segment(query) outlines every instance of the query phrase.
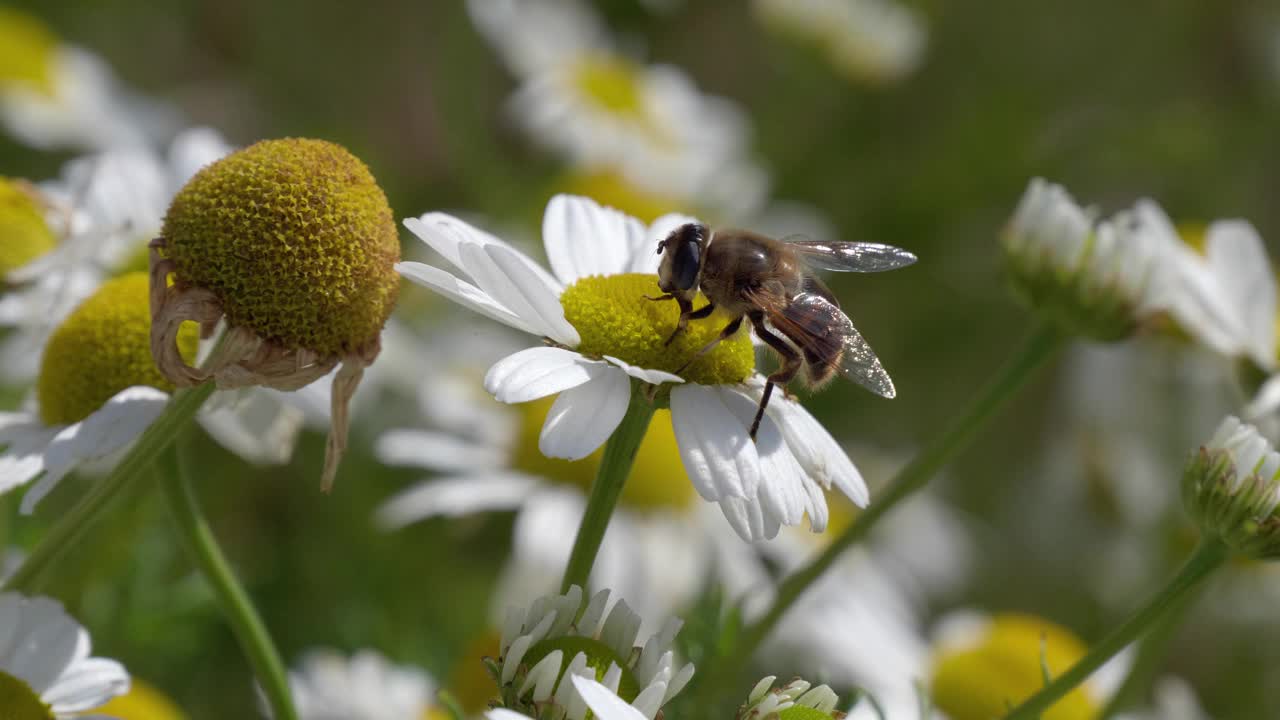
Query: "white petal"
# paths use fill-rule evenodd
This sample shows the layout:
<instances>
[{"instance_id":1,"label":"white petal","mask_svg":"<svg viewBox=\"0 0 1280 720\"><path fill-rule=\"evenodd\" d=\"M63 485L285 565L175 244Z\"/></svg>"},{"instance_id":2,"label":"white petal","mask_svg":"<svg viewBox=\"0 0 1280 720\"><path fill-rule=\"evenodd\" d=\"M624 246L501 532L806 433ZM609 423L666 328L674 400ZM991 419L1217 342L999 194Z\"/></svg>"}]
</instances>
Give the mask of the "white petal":
<instances>
[{"instance_id":1,"label":"white petal","mask_svg":"<svg viewBox=\"0 0 1280 720\"><path fill-rule=\"evenodd\" d=\"M135 386L121 391L83 421L63 429L52 440L44 457L46 473L23 497L21 508L22 514L30 514L38 502L68 473L84 462L104 458L131 443L162 413L169 400L166 393L151 387Z\"/></svg>"},{"instance_id":2,"label":"white petal","mask_svg":"<svg viewBox=\"0 0 1280 720\"><path fill-rule=\"evenodd\" d=\"M0 493L4 493L29 482L46 469L44 455L49 444L63 427L46 427L34 417L26 413L0 413L0 446L6 447L0 455Z\"/></svg>"},{"instance_id":3,"label":"white petal","mask_svg":"<svg viewBox=\"0 0 1280 720\"><path fill-rule=\"evenodd\" d=\"M521 258L516 251L501 246L491 245L484 249L490 259L504 272L514 288L527 303L544 328L544 335L563 345L575 347L580 343L580 337L576 329L567 319L559 299L561 288L544 281L541 275L527 270Z\"/></svg>"},{"instance_id":4,"label":"white petal","mask_svg":"<svg viewBox=\"0 0 1280 720\"><path fill-rule=\"evenodd\" d=\"M810 481L784 441L776 423L770 414L766 412L757 431L755 446L759 457L761 478L757 491L765 511L783 525L797 525L802 521L808 496L805 486ZM725 407L736 416L742 425L749 428L757 411L758 402L737 389L718 386L717 390Z\"/></svg>"},{"instance_id":5,"label":"white petal","mask_svg":"<svg viewBox=\"0 0 1280 720\"><path fill-rule=\"evenodd\" d=\"M296 440L306 418L303 410L283 402L282 397L272 392L251 390L231 406L212 408L200 413L199 420L202 426L219 444L251 463L260 464L285 464L291 459Z\"/></svg>"},{"instance_id":6,"label":"white petal","mask_svg":"<svg viewBox=\"0 0 1280 720\"><path fill-rule=\"evenodd\" d=\"M603 207L590 198L571 195L556 195L548 204L544 215L542 232L548 260L556 276L566 285L586 276L619 274L626 271L634 249L638 247L645 236L645 227L640 221L614 209Z\"/></svg>"},{"instance_id":7,"label":"white petal","mask_svg":"<svg viewBox=\"0 0 1280 720\"><path fill-rule=\"evenodd\" d=\"M766 539L766 534L764 516L759 500L754 498L723 497L718 502L724 516L734 530L744 541L751 542Z\"/></svg>"},{"instance_id":8,"label":"white petal","mask_svg":"<svg viewBox=\"0 0 1280 720\"><path fill-rule=\"evenodd\" d=\"M540 435L539 449L548 457L578 460L592 453L609 439L626 413L631 397L631 386L626 374L607 365L592 367L593 378L588 382L561 393L548 413Z\"/></svg>"},{"instance_id":9,"label":"white petal","mask_svg":"<svg viewBox=\"0 0 1280 720\"><path fill-rule=\"evenodd\" d=\"M452 434L422 430L396 429L389 431L378 437L375 446L375 455L383 464L421 468L442 472L452 472L496 469L506 462L506 452L486 444L471 443Z\"/></svg>"},{"instance_id":10,"label":"white petal","mask_svg":"<svg viewBox=\"0 0 1280 720\"><path fill-rule=\"evenodd\" d=\"M575 688L591 710L601 720L648 720L644 714L624 701L613 692L595 680L575 675L571 678Z\"/></svg>"},{"instance_id":11,"label":"white petal","mask_svg":"<svg viewBox=\"0 0 1280 720\"><path fill-rule=\"evenodd\" d=\"M607 365L601 361L590 360L573 351L554 347L535 347L518 352L499 361L490 368L484 380L485 389L503 403L521 403L548 396L583 384L597 376Z\"/></svg>"},{"instance_id":12,"label":"white petal","mask_svg":"<svg viewBox=\"0 0 1280 720\"><path fill-rule=\"evenodd\" d=\"M1280 410L1280 374L1273 375L1264 382L1248 405L1242 413L1247 420L1255 421ZM4 459L0 458L0 468Z\"/></svg>"},{"instance_id":13,"label":"white petal","mask_svg":"<svg viewBox=\"0 0 1280 720\"><path fill-rule=\"evenodd\" d=\"M643 368L629 364L613 356L605 355L603 359L620 368L630 376L652 384L660 384L665 382L678 383L684 383L683 379L676 375L660 370Z\"/></svg>"},{"instance_id":14,"label":"white petal","mask_svg":"<svg viewBox=\"0 0 1280 720\"><path fill-rule=\"evenodd\" d=\"M130 686L130 677L122 665L114 660L102 658L86 658L77 663L60 676L54 684L42 694L42 699L50 705L54 713L77 713L99 707L112 698L126 693Z\"/></svg>"},{"instance_id":15,"label":"white petal","mask_svg":"<svg viewBox=\"0 0 1280 720\"><path fill-rule=\"evenodd\" d=\"M1206 237L1206 253L1209 266L1224 290L1226 297L1239 321L1244 334L1242 341L1243 348L1262 369L1273 369L1276 364L1276 336L1275 325L1277 296L1276 281L1262 240L1252 225L1243 221L1218 221L1209 226Z\"/></svg>"},{"instance_id":16,"label":"white petal","mask_svg":"<svg viewBox=\"0 0 1280 720\"><path fill-rule=\"evenodd\" d=\"M396 264L395 269L403 276L419 284L429 288L468 308L516 329L535 335L542 335L541 331L529 322L475 286L441 269L421 263L405 261Z\"/></svg>"},{"instance_id":17,"label":"white petal","mask_svg":"<svg viewBox=\"0 0 1280 720\"><path fill-rule=\"evenodd\" d=\"M807 474L824 487L835 487L847 496L857 507L866 507L870 500L867 486L862 476L847 454L824 427L800 404L784 397L771 399L768 413L773 414L776 408L778 424L791 451Z\"/></svg>"},{"instance_id":18,"label":"white petal","mask_svg":"<svg viewBox=\"0 0 1280 720\"><path fill-rule=\"evenodd\" d=\"M720 395L711 387L693 384L675 385L671 391L671 420L684 466L691 480L703 498L714 501L724 498L754 498L760 478L759 459L755 445L747 435L747 429L724 404Z\"/></svg>"},{"instance_id":19,"label":"white petal","mask_svg":"<svg viewBox=\"0 0 1280 720\"><path fill-rule=\"evenodd\" d=\"M441 516L457 517L480 512L513 510L520 509L540 483L536 478L516 473L495 472L486 474L434 479L419 483L391 497L376 512L376 522L383 530L397 529L424 519Z\"/></svg>"},{"instance_id":20,"label":"white petal","mask_svg":"<svg viewBox=\"0 0 1280 720\"><path fill-rule=\"evenodd\" d=\"M557 295L563 288L540 266L508 243L461 220L444 213L434 212L425 214L418 218L410 218L403 221L406 227L460 270L469 272L461 258L461 246L469 244L485 247L494 246L505 248L514 253L530 272L537 275L542 284L554 289Z\"/></svg>"}]
</instances>

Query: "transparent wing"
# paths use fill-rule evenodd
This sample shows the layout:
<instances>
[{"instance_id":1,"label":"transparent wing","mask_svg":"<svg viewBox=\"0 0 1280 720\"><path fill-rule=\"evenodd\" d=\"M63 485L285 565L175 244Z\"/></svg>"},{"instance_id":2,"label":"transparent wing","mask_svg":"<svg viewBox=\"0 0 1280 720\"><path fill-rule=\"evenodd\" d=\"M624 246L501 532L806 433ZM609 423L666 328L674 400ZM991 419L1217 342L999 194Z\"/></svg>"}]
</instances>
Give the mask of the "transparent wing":
<instances>
[{"instance_id":1,"label":"transparent wing","mask_svg":"<svg viewBox=\"0 0 1280 720\"><path fill-rule=\"evenodd\" d=\"M917 258L913 253L894 246L876 243L816 241L805 239L801 236L794 236L783 239L790 247L800 254L811 267L826 270L844 272L882 272L907 266L916 262Z\"/></svg>"},{"instance_id":2,"label":"transparent wing","mask_svg":"<svg viewBox=\"0 0 1280 720\"><path fill-rule=\"evenodd\" d=\"M835 372L883 397L892 398L897 394L892 381L869 345L839 307L826 298L813 293L803 293L796 296L783 308L775 308L768 314L770 323L797 345L804 355L812 377L821 382Z\"/></svg>"}]
</instances>

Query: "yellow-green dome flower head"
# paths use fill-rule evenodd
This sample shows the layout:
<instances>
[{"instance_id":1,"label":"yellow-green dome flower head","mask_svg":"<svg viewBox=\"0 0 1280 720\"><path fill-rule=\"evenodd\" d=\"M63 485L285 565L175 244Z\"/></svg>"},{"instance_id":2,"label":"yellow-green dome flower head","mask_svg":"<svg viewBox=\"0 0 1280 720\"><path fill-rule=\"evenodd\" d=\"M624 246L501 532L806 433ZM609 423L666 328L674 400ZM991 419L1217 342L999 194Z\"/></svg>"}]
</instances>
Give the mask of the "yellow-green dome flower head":
<instances>
[{"instance_id":1,"label":"yellow-green dome flower head","mask_svg":"<svg viewBox=\"0 0 1280 720\"><path fill-rule=\"evenodd\" d=\"M3 720L56 720L51 709L25 681L10 674L0 671L0 708L4 711Z\"/></svg>"},{"instance_id":2,"label":"yellow-green dome flower head","mask_svg":"<svg viewBox=\"0 0 1280 720\"><path fill-rule=\"evenodd\" d=\"M125 720L186 720L186 716L176 704L157 689L133 676L131 680L129 692L113 699L96 711L100 714Z\"/></svg>"},{"instance_id":3,"label":"yellow-green dome flower head","mask_svg":"<svg viewBox=\"0 0 1280 720\"><path fill-rule=\"evenodd\" d=\"M387 200L366 166L342 147L326 141L292 138L263 141L213 162L195 175L176 195L166 215L160 237L152 243L151 278L153 324L152 347L160 370L177 385L191 386L216 377L220 387L260 385L294 391L318 379L341 363L342 368L333 379L331 425L322 480L324 490L331 486L339 458L345 450L350 401L364 370L380 352L380 333L396 302L399 280L394 268L399 256L398 236ZM224 318L229 330L205 368L194 368L174 356L173 337L178 322L193 320L210 330Z\"/></svg>"},{"instance_id":4,"label":"yellow-green dome flower head","mask_svg":"<svg viewBox=\"0 0 1280 720\"><path fill-rule=\"evenodd\" d=\"M1044 686L1046 671L1056 677L1074 665L1087 651L1085 644L1067 629L1043 619L1025 615L1008 614L992 617L961 640L943 647L934 659L931 685L933 705L955 720L983 720L999 717ZM1043 714L1044 720L1092 720L1098 713L1098 699L1091 696L1087 686L1080 686L1070 692Z\"/></svg>"},{"instance_id":5,"label":"yellow-green dome flower head","mask_svg":"<svg viewBox=\"0 0 1280 720\"><path fill-rule=\"evenodd\" d=\"M85 419L119 392L129 387L143 385L171 392L174 385L162 375L154 363L150 350L150 314L148 306L148 276L144 273L131 273L106 282L67 317L51 336L45 348L36 385L36 390L41 420L50 425L72 424ZM187 322L179 331L177 343L184 360L194 360L198 340L196 325Z\"/></svg>"},{"instance_id":6,"label":"yellow-green dome flower head","mask_svg":"<svg viewBox=\"0 0 1280 720\"><path fill-rule=\"evenodd\" d=\"M59 43L57 36L43 23L35 17L8 7L0 7L0 87L20 86L52 96L54 89L54 60Z\"/></svg>"},{"instance_id":7,"label":"yellow-green dome flower head","mask_svg":"<svg viewBox=\"0 0 1280 720\"><path fill-rule=\"evenodd\" d=\"M173 260L177 284L209 289L218 297L229 325L248 328L269 342L326 356L358 352L375 343L395 303L399 281L393 267L399 256L398 235L387 200L366 166L342 147L319 139L264 140L205 167L176 195L165 218L162 233L165 256Z\"/></svg>"},{"instance_id":8,"label":"yellow-green dome flower head","mask_svg":"<svg viewBox=\"0 0 1280 720\"><path fill-rule=\"evenodd\" d=\"M0 177L0 277L53 249L56 243L55 235L46 222L44 214L36 195L21 181ZM0 25L2 25L4 9L0 7Z\"/></svg>"}]
</instances>

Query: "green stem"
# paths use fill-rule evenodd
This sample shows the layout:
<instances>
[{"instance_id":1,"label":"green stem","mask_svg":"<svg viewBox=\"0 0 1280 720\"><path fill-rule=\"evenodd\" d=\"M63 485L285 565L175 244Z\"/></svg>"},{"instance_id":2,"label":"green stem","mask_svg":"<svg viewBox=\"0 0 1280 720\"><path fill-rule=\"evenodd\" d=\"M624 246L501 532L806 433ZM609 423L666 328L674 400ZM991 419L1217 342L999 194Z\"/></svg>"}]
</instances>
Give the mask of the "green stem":
<instances>
[{"instance_id":1,"label":"green stem","mask_svg":"<svg viewBox=\"0 0 1280 720\"><path fill-rule=\"evenodd\" d=\"M298 716L292 701L284 666L265 625L232 570L207 522L188 480L187 466L177 448L170 448L161 458L160 469L165 497L184 545L192 559L211 586L224 615L230 624L256 676L276 720L297 720Z\"/></svg>"},{"instance_id":2,"label":"green stem","mask_svg":"<svg viewBox=\"0 0 1280 720\"><path fill-rule=\"evenodd\" d=\"M132 449L107 477L96 482L86 495L47 532L30 555L4 585L4 590L31 592L44 571L58 560L64 552L75 545L122 492L154 477L150 471L162 450L170 445L179 432L194 418L199 408L214 390L214 384L210 382L196 387L176 391L161 414L140 436Z\"/></svg>"},{"instance_id":3,"label":"green stem","mask_svg":"<svg viewBox=\"0 0 1280 720\"><path fill-rule=\"evenodd\" d=\"M1064 342L1064 336L1045 324L1036 328L1017 354L1012 357L971 403L966 411L952 421L946 430L898 473L885 490L814 560L785 579L779 586L775 600L764 615L744 630L741 643L734 651L738 662L745 662L807 588L824 573L847 549L865 538L878 521L903 500L924 486L953 456L966 447L991 418L1023 385L1034 370L1044 363ZM721 665L734 665L732 661Z\"/></svg>"},{"instance_id":4,"label":"green stem","mask_svg":"<svg viewBox=\"0 0 1280 720\"><path fill-rule=\"evenodd\" d=\"M1004 720L1036 720L1056 702L1082 682L1109 659L1142 635L1167 612L1174 607L1212 572L1222 565L1228 556L1228 547L1216 538L1204 538L1182 568L1169 583L1124 622L1090 650L1088 654L1069 669L1009 713Z\"/></svg>"},{"instance_id":5,"label":"green stem","mask_svg":"<svg viewBox=\"0 0 1280 720\"><path fill-rule=\"evenodd\" d=\"M589 576L609 522L630 472L638 449L646 433L655 408L641 390L639 382L633 380L630 402L624 418L606 444L604 453L574 544L561 586L561 592L567 592L572 585L577 585L586 590Z\"/></svg>"},{"instance_id":6,"label":"green stem","mask_svg":"<svg viewBox=\"0 0 1280 720\"><path fill-rule=\"evenodd\" d=\"M1106 720L1135 706L1141 693L1150 686L1160 669L1177 630L1181 626L1184 616L1203 589L1203 585L1184 595L1171 605L1148 632L1139 645L1136 657L1124 680L1097 718L1097 720Z\"/></svg>"}]
</instances>

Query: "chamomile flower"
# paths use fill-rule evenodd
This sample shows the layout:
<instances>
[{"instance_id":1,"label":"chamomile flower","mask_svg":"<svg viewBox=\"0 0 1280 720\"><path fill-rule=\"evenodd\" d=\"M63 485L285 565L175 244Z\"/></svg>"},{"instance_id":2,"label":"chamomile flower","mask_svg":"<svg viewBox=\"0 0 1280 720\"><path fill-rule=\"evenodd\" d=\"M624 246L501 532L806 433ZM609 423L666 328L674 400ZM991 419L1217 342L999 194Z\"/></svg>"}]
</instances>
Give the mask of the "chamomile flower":
<instances>
[{"instance_id":1,"label":"chamomile flower","mask_svg":"<svg viewBox=\"0 0 1280 720\"><path fill-rule=\"evenodd\" d=\"M140 271L106 282L55 329L44 348L34 393L25 410L0 414L0 492L7 492L40 478L23 497L22 510L27 513L67 474L87 463L112 457L132 443L159 415L168 402L172 385L161 375L151 359L148 307L149 278ZM287 458L299 417L259 400L239 407L211 405L201 416L213 435L231 449L255 461L281 461ZM197 349L197 328L193 324L182 329L176 339L185 356L194 359Z\"/></svg>"},{"instance_id":2,"label":"chamomile flower","mask_svg":"<svg viewBox=\"0 0 1280 720\"><path fill-rule=\"evenodd\" d=\"M1208 442L1203 445L1187 465L1182 484L1183 503L1203 533L1219 539L1240 554L1260 559L1280 559L1280 465L1280 455L1271 442L1262 436L1255 427L1228 415Z\"/></svg>"},{"instance_id":3,"label":"chamomile flower","mask_svg":"<svg viewBox=\"0 0 1280 720\"><path fill-rule=\"evenodd\" d=\"M620 51L590 7L575 0L471 0L467 5L476 26L522 82L511 102L511 117L541 143L564 154L578 168L596 172L616 172L646 191L702 200L701 204L731 208L738 218L764 198L768 181L764 172L746 157L749 124L742 110L727 100L702 94L684 72L670 65L645 65Z\"/></svg>"},{"instance_id":4,"label":"chamomile flower","mask_svg":"<svg viewBox=\"0 0 1280 720\"><path fill-rule=\"evenodd\" d=\"M759 681L749 694L748 699L735 716L736 720L768 720L773 717L782 720L791 720L795 719L812 720L843 718L843 714L834 713L839 699L833 690L825 684L816 686L798 677L782 687L774 688L776 676L767 676Z\"/></svg>"},{"instance_id":5,"label":"chamomile flower","mask_svg":"<svg viewBox=\"0 0 1280 720\"><path fill-rule=\"evenodd\" d=\"M0 7L0 123L18 140L38 149L103 149L125 145L141 146L168 132L173 120L173 112L122 87L106 62L90 51L64 43L39 19L13 9Z\"/></svg>"},{"instance_id":6,"label":"chamomile flower","mask_svg":"<svg viewBox=\"0 0 1280 720\"><path fill-rule=\"evenodd\" d=\"M290 687L300 720L428 720L434 708L435 682L426 672L415 667L395 664L375 650L364 649L347 657L332 650L314 650L305 655L298 668L289 673Z\"/></svg>"},{"instance_id":7,"label":"chamomile flower","mask_svg":"<svg viewBox=\"0 0 1280 720\"><path fill-rule=\"evenodd\" d=\"M762 21L782 31L815 42L834 66L854 81L875 85L893 84L916 70L923 58L928 38L927 27L918 13L894 0L756 0L752 8Z\"/></svg>"},{"instance_id":8,"label":"chamomile flower","mask_svg":"<svg viewBox=\"0 0 1280 720\"><path fill-rule=\"evenodd\" d=\"M606 690L643 717L652 720L664 704L680 692L692 677L694 665L677 663L672 646L682 624L677 618L666 621L659 633L636 645L642 619L620 598L609 608L610 590L601 590L587 600L579 586L573 586L566 594L541 596L527 608L509 608L502 630L499 656L489 667L499 685L500 708L539 715L553 707L551 718L584 719L590 695L564 679L579 675L600 680Z\"/></svg>"},{"instance_id":9,"label":"chamomile flower","mask_svg":"<svg viewBox=\"0 0 1280 720\"><path fill-rule=\"evenodd\" d=\"M782 525L798 525L806 516L816 533L826 528L827 508L823 491L834 486L860 506L869 500L863 479L839 445L803 407L786 396L770 402L755 443L747 435L764 387L748 333L738 333L686 367L681 378L671 374L721 330L716 322L693 323L673 343L666 344L679 310L644 298L657 291L655 243L688 218L667 215L649 226L584 198L558 195L548 205L542 233L553 275L504 242L451 216L436 212L405 221L406 226L453 265L462 276L419 262L400 262L396 267L404 276L493 319L550 341L550 345L523 350L497 362L485 376L485 387L501 402L522 403L558 394L541 431L538 446L545 456L574 460L589 456L613 434L631 402L633 382L670 386L671 423L685 468L696 490L706 500L717 502L734 529L746 540L774 537Z\"/></svg>"},{"instance_id":10,"label":"chamomile flower","mask_svg":"<svg viewBox=\"0 0 1280 720\"><path fill-rule=\"evenodd\" d=\"M538 450L539 430L552 403L549 398L513 406L497 403L479 387L477 367L512 352L512 337L456 332L437 333L437 346L452 350L452 358L437 350L429 355L432 372L420 379L419 397L423 419L431 429L397 428L382 435L375 446L379 458L389 464L423 468L438 473L389 498L378 511L378 523L387 530L432 517L456 517L485 512L516 512L511 550L494 597L499 609L512 601L552 591L570 551L572 535L549 529L575 527L582 521L587 492L600 464L600 450L575 463L546 457ZM592 586L610 588L630 599L641 617L665 617L688 607L713 577L735 595L765 577L755 557L710 504L700 502L681 465L668 410L657 410L623 490L591 575Z\"/></svg>"},{"instance_id":11,"label":"chamomile flower","mask_svg":"<svg viewBox=\"0 0 1280 720\"><path fill-rule=\"evenodd\" d=\"M584 720L588 709L597 720L652 720L652 716L646 714L621 698L615 690L585 675L575 674L570 677L574 688L583 703L574 707L575 715L564 715L569 720ZM486 720L535 720L532 716L502 708L496 708L485 713Z\"/></svg>"},{"instance_id":12,"label":"chamomile flower","mask_svg":"<svg viewBox=\"0 0 1280 720\"><path fill-rule=\"evenodd\" d=\"M88 632L66 613L60 603L45 597L28 597L14 593L2 593L0 597L0 705L5 711L5 717L15 720L61 720L89 715L112 698L129 691L130 676L118 662L104 658L90 657L91 643Z\"/></svg>"}]
</instances>

